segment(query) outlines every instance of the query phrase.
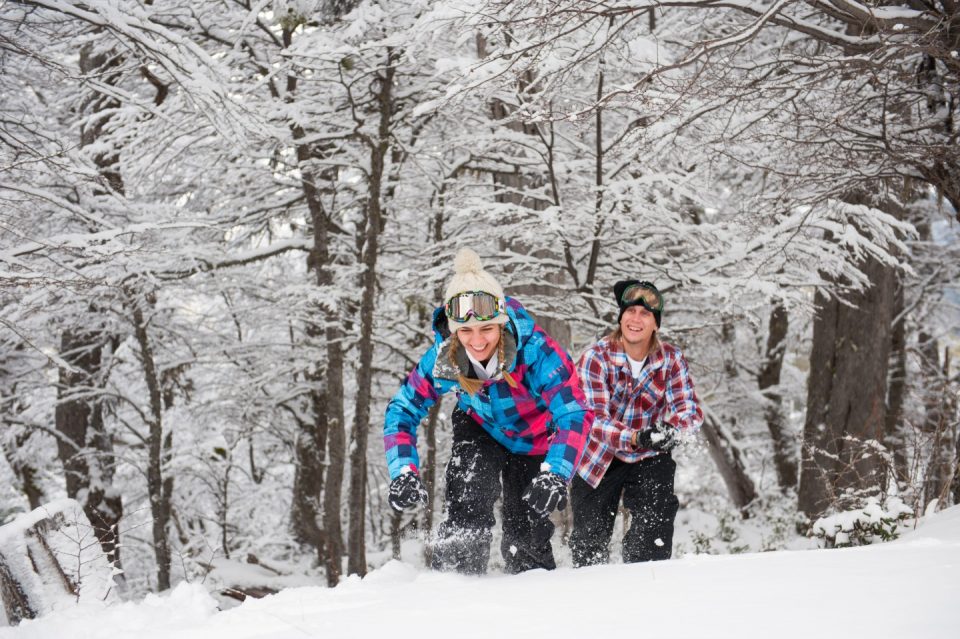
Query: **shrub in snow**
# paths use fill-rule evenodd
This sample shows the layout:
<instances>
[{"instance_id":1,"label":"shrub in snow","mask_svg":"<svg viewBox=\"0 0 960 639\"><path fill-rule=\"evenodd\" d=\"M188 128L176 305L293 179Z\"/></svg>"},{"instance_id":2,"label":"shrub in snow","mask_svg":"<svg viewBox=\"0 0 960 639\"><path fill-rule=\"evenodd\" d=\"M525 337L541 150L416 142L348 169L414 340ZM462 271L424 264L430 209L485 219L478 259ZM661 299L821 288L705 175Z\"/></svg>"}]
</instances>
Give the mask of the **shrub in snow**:
<instances>
[{"instance_id":1,"label":"shrub in snow","mask_svg":"<svg viewBox=\"0 0 960 639\"><path fill-rule=\"evenodd\" d=\"M737 524L739 523L736 516L729 513L723 512L718 515L715 530L710 532L700 530L691 532L692 554L738 554L750 551L750 546L741 539Z\"/></svg>"},{"instance_id":2,"label":"shrub in snow","mask_svg":"<svg viewBox=\"0 0 960 639\"><path fill-rule=\"evenodd\" d=\"M838 548L867 545L878 542L896 539L899 535L899 530L913 514L912 510L903 503L899 497L889 496L882 503L878 497L868 497L863 507L837 513L817 519L811 530L811 535L819 539L825 548Z\"/></svg>"}]
</instances>

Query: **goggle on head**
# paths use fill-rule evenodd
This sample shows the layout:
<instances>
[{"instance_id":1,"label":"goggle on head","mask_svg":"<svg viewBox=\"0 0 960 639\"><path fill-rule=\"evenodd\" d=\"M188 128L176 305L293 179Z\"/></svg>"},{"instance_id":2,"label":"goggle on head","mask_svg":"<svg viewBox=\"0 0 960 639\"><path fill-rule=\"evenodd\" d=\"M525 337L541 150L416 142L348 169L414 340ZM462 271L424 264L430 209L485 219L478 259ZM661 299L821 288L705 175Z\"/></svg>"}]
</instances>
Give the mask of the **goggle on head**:
<instances>
[{"instance_id":1,"label":"goggle on head","mask_svg":"<svg viewBox=\"0 0 960 639\"><path fill-rule=\"evenodd\" d=\"M651 283L646 281L640 281L626 287L620 297L619 303L621 307L640 305L649 311L657 314L663 310L664 302L663 297L659 290Z\"/></svg>"},{"instance_id":2,"label":"goggle on head","mask_svg":"<svg viewBox=\"0 0 960 639\"><path fill-rule=\"evenodd\" d=\"M453 296L445 303L445 314L449 320L459 323L464 323L472 319L479 321L489 321L506 312L505 301L487 292L479 291L466 291Z\"/></svg>"}]
</instances>

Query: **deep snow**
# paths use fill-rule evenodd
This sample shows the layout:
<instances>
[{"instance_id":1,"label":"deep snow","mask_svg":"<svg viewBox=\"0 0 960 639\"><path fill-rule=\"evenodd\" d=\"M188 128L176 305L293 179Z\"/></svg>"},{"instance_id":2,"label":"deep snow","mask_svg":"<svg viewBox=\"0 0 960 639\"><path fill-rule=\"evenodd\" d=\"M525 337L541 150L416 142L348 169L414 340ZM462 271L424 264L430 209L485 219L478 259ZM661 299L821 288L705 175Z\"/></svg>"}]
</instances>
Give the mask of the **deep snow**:
<instances>
[{"instance_id":1,"label":"deep snow","mask_svg":"<svg viewBox=\"0 0 960 639\"><path fill-rule=\"evenodd\" d=\"M316 587L289 588L276 595L217 613L217 603L201 585L182 583L164 596L149 596L142 602L109 605L85 602L11 628L0 629L1 639L127 639L182 638L225 639L270 639L415 636L419 639L453 639L507 637L628 637L774 639L803 638L890 638L955 639L960 636L960 505L922 520L917 529L890 543L854 549L787 551L741 555L690 555L667 562L530 572L515 577L496 574L478 578L428 572L394 560L362 579L351 577L334 590Z\"/></svg>"}]
</instances>

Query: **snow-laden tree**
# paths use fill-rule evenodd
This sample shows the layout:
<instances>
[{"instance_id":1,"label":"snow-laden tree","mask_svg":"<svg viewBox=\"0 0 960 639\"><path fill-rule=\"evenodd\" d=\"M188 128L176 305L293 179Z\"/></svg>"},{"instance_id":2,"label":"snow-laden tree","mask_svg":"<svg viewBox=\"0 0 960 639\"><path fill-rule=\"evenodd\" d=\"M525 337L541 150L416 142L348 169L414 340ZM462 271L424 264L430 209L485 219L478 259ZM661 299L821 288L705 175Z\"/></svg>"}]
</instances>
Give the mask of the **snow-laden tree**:
<instances>
[{"instance_id":1,"label":"snow-laden tree","mask_svg":"<svg viewBox=\"0 0 960 639\"><path fill-rule=\"evenodd\" d=\"M762 293L753 299L777 312L785 291L794 305L807 306L801 286L817 286L826 293L816 304L843 313L845 297L878 301L881 313L868 306L851 313L850 325L884 344L889 341L891 315L872 291L891 286L910 226L899 221L904 181L923 180L949 201L954 188L953 107L948 97L954 76L949 33L942 18L953 10L944 4L911 9L779 2L727 4L690 2L649 5L625 2L600 5L590 3L490 2L475 12L466 7L461 25L491 33L485 39L496 44L487 57L460 80L467 92L523 77L529 87L520 116L529 122L597 119L626 102L645 114L633 127L628 145L662 164L678 156L705 209L738 215L733 226L741 235L729 247L721 234L713 249L721 255L699 279L716 290ZM803 447L811 464L801 505L809 514L820 512L843 487L842 471L883 436L883 414L867 408L886 401L885 358L879 353L867 366L878 373L863 411L838 409L852 400L840 376L809 402L834 406L836 419L807 411L808 431L827 419L834 434ZM603 78L610 80L610 60L639 32L648 34L648 65L632 51L627 74L590 92L570 89L579 73L592 65L605 64ZM859 366L851 353L827 355L832 338L821 318L814 328L814 342L822 347L812 367L819 372L831 357L846 358L853 370ZM852 480L864 488L884 484L878 456L873 454L873 470ZM683 250L685 276L693 278L702 267ZM780 459L785 450L775 422L768 419ZM581 104L558 106L572 95L591 97ZM782 482L789 486L789 464L778 463ZM725 259L741 277L715 269ZM776 404L769 379L762 381L767 400ZM743 262L756 255L761 270ZM735 384L726 397L743 395ZM741 362L750 371L762 368ZM866 329L868 317L876 328Z\"/></svg>"},{"instance_id":2,"label":"snow-laden tree","mask_svg":"<svg viewBox=\"0 0 960 639\"><path fill-rule=\"evenodd\" d=\"M750 515L797 489L801 425L825 404L804 389L809 353L832 345L820 326L827 312L843 313L875 341L868 372L887 417L863 439L899 444L877 456L932 497L946 496L957 414L934 401L957 386L953 368L942 360L952 311L945 285L955 276L946 217L931 188L950 201L951 60L919 32L937 9L899 10L904 27L889 22L895 10L876 7L868 30L849 31L855 5L673 3L656 5L520 2L473 5L451 2L276 0L268 2L144 2L43 0L0 7L2 113L0 186L5 215L0 237L3 450L10 472L31 500L71 491L122 541L128 580L136 591L204 573L217 557L270 556L336 584L344 570L361 574L415 527L430 531L434 511L412 520L395 517L384 502L386 475L379 438L383 406L432 339L430 324L459 245L473 246L505 286L576 353L613 324L612 283L633 276L654 280L666 293L665 333L688 353L709 418L703 432L736 509ZM448 446L442 406L436 406L421 429L422 473L436 503ZM831 447L846 436L802 447L830 487L851 464ZM856 295L879 304L861 315L848 307ZM691 506L708 508L710 490L690 494ZM864 440L842 452L877 450ZM891 349L894 374L887 376L884 349Z\"/></svg>"}]
</instances>

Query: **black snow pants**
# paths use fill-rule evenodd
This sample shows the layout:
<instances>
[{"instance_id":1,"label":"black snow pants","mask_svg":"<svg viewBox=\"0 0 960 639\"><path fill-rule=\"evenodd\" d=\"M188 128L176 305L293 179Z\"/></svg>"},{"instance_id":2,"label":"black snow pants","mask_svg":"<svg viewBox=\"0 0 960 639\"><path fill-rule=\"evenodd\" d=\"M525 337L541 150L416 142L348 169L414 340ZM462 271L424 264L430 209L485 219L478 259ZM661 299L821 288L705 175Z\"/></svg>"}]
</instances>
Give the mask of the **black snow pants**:
<instances>
[{"instance_id":1,"label":"black snow pants","mask_svg":"<svg viewBox=\"0 0 960 639\"><path fill-rule=\"evenodd\" d=\"M495 502L502 492L503 501L502 518L503 531L501 547L506 573L517 573L536 568L554 569L555 562L550 541L554 527L551 521L536 514L520 497L538 472L545 456L530 456L511 453L490 436L473 418L457 407L452 414L453 438L451 458L446 469L445 506L448 518L438 526L432 554L432 567L437 570L453 570L466 574L486 574L490 552Z\"/></svg>"},{"instance_id":2,"label":"black snow pants","mask_svg":"<svg viewBox=\"0 0 960 639\"><path fill-rule=\"evenodd\" d=\"M630 529L624 535L622 553L624 563L629 563L669 559L672 554L674 523L679 503L674 491L675 462L669 454L661 454L635 463L627 463L614 459L598 486L592 489L581 477L575 477L571 489L571 500L574 520L570 543L574 565L578 567L609 562L609 545L620 500L631 515Z\"/></svg>"}]
</instances>

